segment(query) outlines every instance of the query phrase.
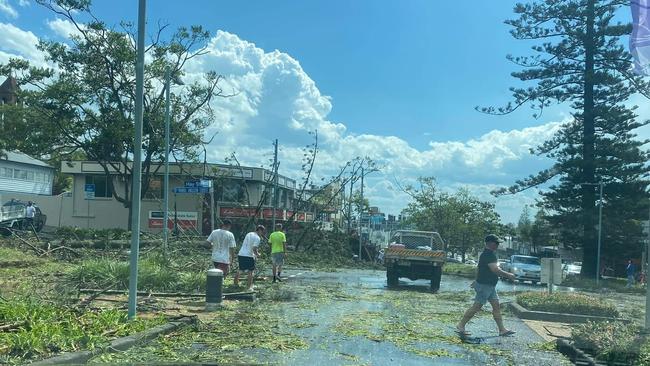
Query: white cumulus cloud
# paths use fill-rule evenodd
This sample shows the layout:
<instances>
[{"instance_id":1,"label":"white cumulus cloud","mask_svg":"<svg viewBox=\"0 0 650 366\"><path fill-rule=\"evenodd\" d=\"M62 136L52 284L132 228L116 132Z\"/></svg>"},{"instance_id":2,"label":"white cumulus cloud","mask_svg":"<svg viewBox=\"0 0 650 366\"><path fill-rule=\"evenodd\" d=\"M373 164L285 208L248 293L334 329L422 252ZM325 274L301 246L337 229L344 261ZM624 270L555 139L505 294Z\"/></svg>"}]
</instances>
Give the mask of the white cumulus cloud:
<instances>
[{"instance_id":1,"label":"white cumulus cloud","mask_svg":"<svg viewBox=\"0 0 650 366\"><path fill-rule=\"evenodd\" d=\"M81 35L81 34L74 24L68 20L61 19L57 17L56 19L47 21L47 25L54 33L63 38L68 38L71 36L77 36Z\"/></svg>"},{"instance_id":2,"label":"white cumulus cloud","mask_svg":"<svg viewBox=\"0 0 650 366\"><path fill-rule=\"evenodd\" d=\"M8 0L0 0L0 13L4 13L7 17L14 19L18 18L18 12L9 4Z\"/></svg>"},{"instance_id":3,"label":"white cumulus cloud","mask_svg":"<svg viewBox=\"0 0 650 366\"><path fill-rule=\"evenodd\" d=\"M560 122L550 122L537 126L505 131L496 130L459 141L432 141L425 148L416 148L407 141L396 136L385 136L366 134L357 135L348 133L344 123L329 118L333 103L332 98L322 94L316 84L293 57L278 50L266 51L232 33L220 31L208 42L206 55L192 59L186 66L184 79L186 83L198 80L203 72L215 71L225 76L223 86L225 93L237 93L231 98L215 98L212 104L217 116L207 135L218 134L208 149L209 159L216 162L221 161L234 150L243 164L257 166L268 163L272 149L271 143L274 138L280 139L281 173L300 179L303 146L311 142L308 131L318 130L320 150L315 172L316 177L325 177L335 173L340 166L357 156L368 156L377 162L382 169L368 177L366 191L372 205L381 207L384 212L396 214L408 204L408 197L400 187L415 183L419 176L435 176L441 188L449 190L465 187L484 199L494 202L506 221L516 221L523 206L534 202L536 191L528 191L519 195L494 198L488 192L552 165L549 160L531 155L528 150L550 137L560 127ZM10 35L0 40L0 62L4 62L8 55L20 56L40 63L44 58L36 48L37 37L10 24L0 23L0 32ZM62 38L76 33L70 22L56 19L47 22L50 29Z\"/></svg>"}]
</instances>

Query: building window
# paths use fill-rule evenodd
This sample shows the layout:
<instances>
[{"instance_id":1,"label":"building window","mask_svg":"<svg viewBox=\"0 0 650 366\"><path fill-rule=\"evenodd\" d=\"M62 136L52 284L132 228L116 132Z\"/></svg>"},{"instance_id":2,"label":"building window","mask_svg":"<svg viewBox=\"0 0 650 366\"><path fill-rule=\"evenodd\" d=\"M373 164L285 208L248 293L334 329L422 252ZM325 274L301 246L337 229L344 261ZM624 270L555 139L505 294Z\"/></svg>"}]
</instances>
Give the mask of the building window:
<instances>
[{"instance_id":1,"label":"building window","mask_svg":"<svg viewBox=\"0 0 650 366\"><path fill-rule=\"evenodd\" d=\"M163 179L160 177L151 177L145 194L145 199L161 199L163 196Z\"/></svg>"},{"instance_id":2,"label":"building window","mask_svg":"<svg viewBox=\"0 0 650 366\"><path fill-rule=\"evenodd\" d=\"M86 175L85 180L86 184L95 184L95 198L112 198L112 182L109 176L103 175Z\"/></svg>"},{"instance_id":3,"label":"building window","mask_svg":"<svg viewBox=\"0 0 650 366\"><path fill-rule=\"evenodd\" d=\"M242 184L238 182L230 182L224 184L222 188L222 194L221 201L228 202L243 202L245 199L245 190Z\"/></svg>"},{"instance_id":4,"label":"building window","mask_svg":"<svg viewBox=\"0 0 650 366\"><path fill-rule=\"evenodd\" d=\"M14 169L14 179L27 180L27 171L23 169Z\"/></svg>"},{"instance_id":5,"label":"building window","mask_svg":"<svg viewBox=\"0 0 650 366\"><path fill-rule=\"evenodd\" d=\"M13 178L13 169L11 168L0 168L0 177L7 178Z\"/></svg>"}]
</instances>

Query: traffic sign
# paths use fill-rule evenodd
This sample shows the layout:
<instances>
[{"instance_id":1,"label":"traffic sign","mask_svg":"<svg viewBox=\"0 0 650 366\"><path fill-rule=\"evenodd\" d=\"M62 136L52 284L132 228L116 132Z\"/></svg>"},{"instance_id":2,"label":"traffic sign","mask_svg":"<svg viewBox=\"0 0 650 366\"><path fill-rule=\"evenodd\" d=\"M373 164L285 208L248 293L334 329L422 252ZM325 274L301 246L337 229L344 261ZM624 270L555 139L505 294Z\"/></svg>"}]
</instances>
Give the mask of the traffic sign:
<instances>
[{"instance_id":1,"label":"traffic sign","mask_svg":"<svg viewBox=\"0 0 650 366\"><path fill-rule=\"evenodd\" d=\"M184 187L188 188L208 188L212 186L212 181L210 180L194 180L192 181L185 181Z\"/></svg>"},{"instance_id":2,"label":"traffic sign","mask_svg":"<svg viewBox=\"0 0 650 366\"><path fill-rule=\"evenodd\" d=\"M176 187L173 189L174 193L181 194L193 194L206 193L210 193L210 188L208 187Z\"/></svg>"},{"instance_id":3,"label":"traffic sign","mask_svg":"<svg viewBox=\"0 0 650 366\"><path fill-rule=\"evenodd\" d=\"M95 197L95 184L85 184L84 187L84 193L85 199L94 199Z\"/></svg>"}]
</instances>

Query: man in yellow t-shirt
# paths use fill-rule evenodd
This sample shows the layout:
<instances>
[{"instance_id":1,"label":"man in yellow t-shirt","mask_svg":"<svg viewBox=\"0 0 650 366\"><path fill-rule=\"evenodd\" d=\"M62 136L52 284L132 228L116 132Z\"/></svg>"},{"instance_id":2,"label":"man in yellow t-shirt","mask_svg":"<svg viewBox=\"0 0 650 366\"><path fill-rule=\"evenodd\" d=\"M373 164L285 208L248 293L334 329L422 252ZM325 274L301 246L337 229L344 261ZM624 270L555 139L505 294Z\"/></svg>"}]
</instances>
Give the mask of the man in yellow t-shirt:
<instances>
[{"instance_id":1,"label":"man in yellow t-shirt","mask_svg":"<svg viewBox=\"0 0 650 366\"><path fill-rule=\"evenodd\" d=\"M282 224L276 224L274 232L270 235L269 240L271 244L271 252L273 268L273 281L275 284L276 280L281 282L281 275L282 267L284 263L286 250L286 237L282 229Z\"/></svg>"}]
</instances>

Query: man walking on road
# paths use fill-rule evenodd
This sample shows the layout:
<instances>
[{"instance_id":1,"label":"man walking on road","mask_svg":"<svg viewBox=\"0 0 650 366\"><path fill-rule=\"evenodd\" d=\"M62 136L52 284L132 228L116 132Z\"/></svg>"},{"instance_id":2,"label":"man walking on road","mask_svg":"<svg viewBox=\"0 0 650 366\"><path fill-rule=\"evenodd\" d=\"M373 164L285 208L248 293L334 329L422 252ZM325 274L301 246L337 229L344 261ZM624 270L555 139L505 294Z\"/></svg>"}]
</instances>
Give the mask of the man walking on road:
<instances>
[{"instance_id":1,"label":"man walking on road","mask_svg":"<svg viewBox=\"0 0 650 366\"><path fill-rule=\"evenodd\" d=\"M274 232L270 235L269 240L271 244L271 250L273 269L273 281L275 284L276 280L281 282L281 275L282 267L284 263L286 250L286 237L282 229L282 224L276 224Z\"/></svg>"},{"instance_id":2,"label":"man walking on road","mask_svg":"<svg viewBox=\"0 0 650 366\"><path fill-rule=\"evenodd\" d=\"M253 290L253 277L255 269L256 260L259 256L258 248L261 240L260 238L265 235L265 226L259 225L254 232L249 232L244 239L242 246L238 254L238 259L239 269L235 275L234 282L235 287L239 285L239 277L242 272L248 272L247 286L248 290Z\"/></svg>"},{"instance_id":3,"label":"man walking on road","mask_svg":"<svg viewBox=\"0 0 650 366\"><path fill-rule=\"evenodd\" d=\"M233 260L236 246L234 235L230 232L231 226L231 222L228 220L223 220L221 228L213 231L207 239L208 244L212 246L212 258L215 268L222 270L225 278L227 275L229 270L230 264Z\"/></svg>"},{"instance_id":4,"label":"man walking on road","mask_svg":"<svg viewBox=\"0 0 650 366\"><path fill-rule=\"evenodd\" d=\"M492 307L493 317L498 327L500 336L509 336L514 334L515 332L504 327L503 320L500 310L500 305L498 296L496 290L496 286L499 276L515 280L514 274L503 271L498 267L497 262L496 251L501 240L495 235L492 234L485 237L485 248L479 258L476 280L471 284L476 293L474 303L465 313L458 325L456 331L462 337L466 337L471 334L465 330L465 326L481 309L488 300Z\"/></svg>"}]
</instances>

